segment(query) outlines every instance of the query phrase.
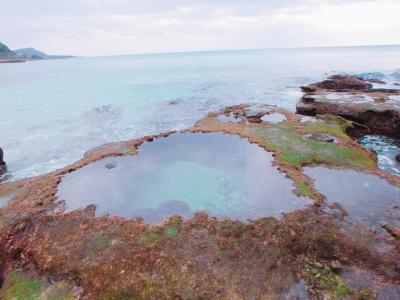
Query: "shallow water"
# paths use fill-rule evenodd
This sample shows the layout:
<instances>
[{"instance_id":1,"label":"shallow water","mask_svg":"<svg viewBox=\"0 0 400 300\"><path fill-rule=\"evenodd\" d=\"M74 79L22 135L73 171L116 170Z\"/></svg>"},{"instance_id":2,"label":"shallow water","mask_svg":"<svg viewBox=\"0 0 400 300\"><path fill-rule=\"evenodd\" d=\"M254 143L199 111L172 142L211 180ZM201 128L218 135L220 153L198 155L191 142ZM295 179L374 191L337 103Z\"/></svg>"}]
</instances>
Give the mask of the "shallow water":
<instances>
[{"instance_id":1,"label":"shallow water","mask_svg":"<svg viewBox=\"0 0 400 300\"><path fill-rule=\"evenodd\" d=\"M284 121L287 120L286 116L280 113L273 113L265 115L260 119L264 122L273 123L279 123Z\"/></svg>"},{"instance_id":2,"label":"shallow water","mask_svg":"<svg viewBox=\"0 0 400 300\"><path fill-rule=\"evenodd\" d=\"M360 143L367 148L376 152L378 161L378 166L383 170L393 175L400 176L400 163L396 159L396 155L400 155L400 140L383 136L375 135L367 135L360 138Z\"/></svg>"},{"instance_id":3,"label":"shallow water","mask_svg":"<svg viewBox=\"0 0 400 300\"><path fill-rule=\"evenodd\" d=\"M400 299L400 285L393 283L389 282L385 282L375 274L370 271L358 268L359 267L352 267L350 268L346 268L343 273L343 277L348 287L359 290L362 289L371 289L376 291L376 299L381 300L385 300Z\"/></svg>"},{"instance_id":4,"label":"shallow water","mask_svg":"<svg viewBox=\"0 0 400 300\"><path fill-rule=\"evenodd\" d=\"M364 47L258 50L140 55L29 62L21 64L0 64L0 147L3 147L11 176L11 180L45 173L76 161L90 148L109 142L130 139L145 135L191 126L208 112L217 110L227 105L249 102L263 103L279 106L294 111L296 102L302 97L299 86L318 81L335 72L343 73L381 72L385 75L394 73L400 65L400 46L385 47Z\"/></svg>"},{"instance_id":5,"label":"shallow water","mask_svg":"<svg viewBox=\"0 0 400 300\"><path fill-rule=\"evenodd\" d=\"M238 117L231 113L231 114L226 115L224 114L217 117L219 121L223 123L234 124L242 122L242 120Z\"/></svg>"},{"instance_id":6,"label":"shallow water","mask_svg":"<svg viewBox=\"0 0 400 300\"><path fill-rule=\"evenodd\" d=\"M389 223L398 226L400 225L400 213L399 209L395 207L400 205L400 188L393 186L383 179L375 175L361 173L351 170L338 170L321 167L310 168L306 166L304 173L314 179L316 189L326 196L330 203L336 202L341 204L345 208L349 214L349 219L356 222L359 222L369 227L378 228L382 224Z\"/></svg>"},{"instance_id":7,"label":"shallow water","mask_svg":"<svg viewBox=\"0 0 400 300\"><path fill-rule=\"evenodd\" d=\"M97 216L106 213L126 217L142 216L146 222L156 222L167 216L178 214L188 219L197 211L206 211L212 215L220 218L227 217L244 220L270 216L280 217L281 213L299 208L311 203L307 199L295 196L292 192L293 184L272 165L272 155L258 146L236 136L219 133L205 134L178 134L143 144L140 148L138 155L103 159L82 168L65 176L60 183L57 195L59 199L65 200L68 212L92 204L97 204Z\"/></svg>"},{"instance_id":8,"label":"shallow water","mask_svg":"<svg viewBox=\"0 0 400 300\"><path fill-rule=\"evenodd\" d=\"M305 300L309 299L307 291L308 287L307 283L303 280L293 284L289 289L282 294L280 295L279 299L286 300Z\"/></svg>"}]
</instances>

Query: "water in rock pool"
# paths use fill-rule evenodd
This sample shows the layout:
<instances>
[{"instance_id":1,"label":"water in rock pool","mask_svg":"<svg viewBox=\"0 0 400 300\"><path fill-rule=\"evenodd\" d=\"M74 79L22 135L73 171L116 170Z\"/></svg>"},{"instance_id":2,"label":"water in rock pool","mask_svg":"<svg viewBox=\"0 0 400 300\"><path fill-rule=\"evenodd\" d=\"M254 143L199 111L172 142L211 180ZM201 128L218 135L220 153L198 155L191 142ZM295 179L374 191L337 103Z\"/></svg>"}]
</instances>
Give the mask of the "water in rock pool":
<instances>
[{"instance_id":1,"label":"water in rock pool","mask_svg":"<svg viewBox=\"0 0 400 300\"><path fill-rule=\"evenodd\" d=\"M234 124L242 122L241 118L234 116L236 115L230 114L228 115L220 115L218 116L218 120L223 123Z\"/></svg>"},{"instance_id":2,"label":"water in rock pool","mask_svg":"<svg viewBox=\"0 0 400 300\"><path fill-rule=\"evenodd\" d=\"M392 185L383 179L375 175L361 173L351 170L340 170L317 167L314 168L306 167L303 172L315 180L315 186L317 190L327 197L327 200L331 203L335 202L339 203L347 210L349 219L353 221L360 222L369 227L379 228L379 226L387 222L396 226L400 226L400 188Z\"/></svg>"},{"instance_id":3,"label":"water in rock pool","mask_svg":"<svg viewBox=\"0 0 400 300\"><path fill-rule=\"evenodd\" d=\"M396 161L396 156L400 154L400 140L383 136L375 135L367 135L360 138L360 143L367 148L376 152L378 161L378 166L390 174L400 176L400 162Z\"/></svg>"},{"instance_id":4,"label":"water in rock pool","mask_svg":"<svg viewBox=\"0 0 400 300\"><path fill-rule=\"evenodd\" d=\"M270 216L278 217L284 212L300 208L311 203L305 198L297 197L292 192L294 184L272 165L272 155L256 145L236 136L219 133L177 134L142 144L137 155L131 156L108 158L95 162L64 176L59 186L57 195L60 200L65 200L67 210L71 211L92 204L97 205L96 214L100 215L105 213L126 217L142 216L145 222L157 222L167 216L178 214L188 219L197 211L206 211L213 216L244 220Z\"/></svg>"},{"instance_id":5,"label":"water in rock pool","mask_svg":"<svg viewBox=\"0 0 400 300\"><path fill-rule=\"evenodd\" d=\"M264 122L275 123L279 123L285 121L287 119L286 116L280 113L271 113L273 114L268 114L262 117L261 120Z\"/></svg>"}]
</instances>

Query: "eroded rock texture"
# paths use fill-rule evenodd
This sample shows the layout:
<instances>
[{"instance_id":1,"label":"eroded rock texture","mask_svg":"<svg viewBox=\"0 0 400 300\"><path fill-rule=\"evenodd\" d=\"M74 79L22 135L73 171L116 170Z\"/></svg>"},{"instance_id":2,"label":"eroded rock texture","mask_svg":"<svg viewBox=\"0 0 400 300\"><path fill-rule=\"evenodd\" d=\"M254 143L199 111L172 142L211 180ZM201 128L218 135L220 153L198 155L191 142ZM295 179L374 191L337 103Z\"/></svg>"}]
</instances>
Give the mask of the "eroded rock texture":
<instances>
[{"instance_id":1,"label":"eroded rock texture","mask_svg":"<svg viewBox=\"0 0 400 300\"><path fill-rule=\"evenodd\" d=\"M301 100L297 105L297 112L306 115L329 114L340 116L354 121L362 125L353 130L352 134L356 136L369 133L380 134L398 138L400 137L400 90L380 88L374 88L372 83L356 77L350 76L334 75L321 82L302 87L302 89L305 93Z\"/></svg>"}]
</instances>

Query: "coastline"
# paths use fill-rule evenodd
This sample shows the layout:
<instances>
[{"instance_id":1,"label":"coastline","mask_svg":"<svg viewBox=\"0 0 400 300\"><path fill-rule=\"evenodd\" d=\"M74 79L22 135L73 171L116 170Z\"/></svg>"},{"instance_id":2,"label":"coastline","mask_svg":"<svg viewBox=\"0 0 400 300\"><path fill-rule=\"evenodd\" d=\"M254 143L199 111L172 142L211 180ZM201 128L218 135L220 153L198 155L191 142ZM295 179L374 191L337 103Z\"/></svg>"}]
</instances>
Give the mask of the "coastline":
<instances>
[{"instance_id":1,"label":"coastline","mask_svg":"<svg viewBox=\"0 0 400 300\"><path fill-rule=\"evenodd\" d=\"M18 57L13 57L9 58L0 58L0 63L21 63L26 62L26 59L25 59Z\"/></svg>"}]
</instances>

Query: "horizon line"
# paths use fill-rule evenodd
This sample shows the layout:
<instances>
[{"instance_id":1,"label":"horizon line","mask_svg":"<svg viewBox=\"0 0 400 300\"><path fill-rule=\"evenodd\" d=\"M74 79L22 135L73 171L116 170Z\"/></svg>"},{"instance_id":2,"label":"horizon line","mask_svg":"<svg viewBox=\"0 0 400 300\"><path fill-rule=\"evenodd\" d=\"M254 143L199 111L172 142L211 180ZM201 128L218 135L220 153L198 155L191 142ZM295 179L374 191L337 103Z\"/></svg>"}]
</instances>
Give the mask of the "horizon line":
<instances>
[{"instance_id":1,"label":"horizon line","mask_svg":"<svg viewBox=\"0 0 400 300\"><path fill-rule=\"evenodd\" d=\"M258 48L249 48L233 49L211 50L204 50L182 51L176 51L154 52L131 53L121 54L94 55L93 56L87 55L77 55L73 57L77 58L95 58L117 56L152 55L184 54L197 53L225 52L246 51L252 51L275 50L280 50L303 49L313 49L336 48L353 48L376 47L396 47L400 46L400 43L396 44L383 44L355 45L333 46L312 46L290 47L280 47Z\"/></svg>"}]
</instances>

